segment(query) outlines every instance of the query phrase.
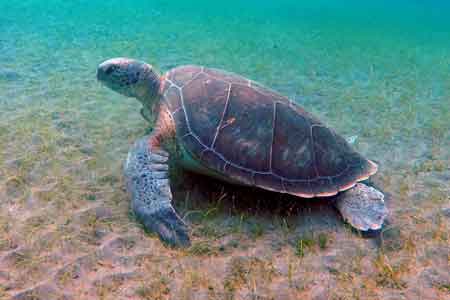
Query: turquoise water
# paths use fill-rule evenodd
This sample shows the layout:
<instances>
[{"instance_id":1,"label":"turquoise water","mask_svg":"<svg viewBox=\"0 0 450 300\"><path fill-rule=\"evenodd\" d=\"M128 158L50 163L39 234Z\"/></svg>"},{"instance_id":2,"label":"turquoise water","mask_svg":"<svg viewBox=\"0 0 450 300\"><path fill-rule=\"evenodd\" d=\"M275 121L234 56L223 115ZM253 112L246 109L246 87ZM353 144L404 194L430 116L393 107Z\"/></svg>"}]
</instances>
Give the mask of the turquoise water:
<instances>
[{"instance_id":1,"label":"turquoise water","mask_svg":"<svg viewBox=\"0 0 450 300\"><path fill-rule=\"evenodd\" d=\"M374 147L382 143L394 144L429 140L432 132L439 131L440 137L448 136L450 115L450 69L450 6L443 1L396 1L395 5L387 1L380 1L376 4L368 4L357 1L318 1L302 4L297 1L228 1L213 4L208 1L132 1L125 5L118 1L3 1L0 5L0 88L1 114L14 119L14 111L20 106L66 102L71 108L83 110L82 105L93 101L98 109L124 105L119 97L101 89L95 81L95 66L103 60L117 55L142 59L164 70L182 64L192 63L222 68L242 74L264 83L291 97L346 135L356 135ZM378 153L372 153L379 159L384 158ZM106 117L98 115L99 120Z\"/></svg>"},{"instance_id":2,"label":"turquoise water","mask_svg":"<svg viewBox=\"0 0 450 300\"><path fill-rule=\"evenodd\" d=\"M28 113L41 120L61 111L71 112L72 120L78 127L73 132L98 140L104 138L112 146L103 151L120 148L124 153L129 144L122 142L125 134L129 141L138 136L141 131L129 129L146 126L138 120L138 103L121 97L99 86L94 77L97 64L110 57L125 56L144 60L164 71L181 64L198 64L221 68L242 74L267 85L290 97L318 116L346 137L357 137L355 145L362 153L379 162L385 167L396 165L409 170L427 159L449 159L450 103L450 5L443 1L398 1L394 4L384 0L371 5L358 1L320 1L300 3L296 1L226 1L213 4L208 1L132 1L127 4L117 1L12 1L0 3L0 113L4 128L29 120L23 113ZM132 133L121 134L127 127Z\"/></svg>"}]
</instances>

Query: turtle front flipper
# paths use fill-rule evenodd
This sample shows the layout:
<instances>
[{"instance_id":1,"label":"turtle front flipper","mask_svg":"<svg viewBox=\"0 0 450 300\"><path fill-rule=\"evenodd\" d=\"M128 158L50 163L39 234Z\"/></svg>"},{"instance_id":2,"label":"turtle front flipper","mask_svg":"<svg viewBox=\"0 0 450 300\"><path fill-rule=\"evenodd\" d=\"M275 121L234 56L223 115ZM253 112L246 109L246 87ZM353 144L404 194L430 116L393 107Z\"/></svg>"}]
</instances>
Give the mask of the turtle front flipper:
<instances>
[{"instance_id":1,"label":"turtle front flipper","mask_svg":"<svg viewBox=\"0 0 450 300\"><path fill-rule=\"evenodd\" d=\"M142 222L146 230L157 233L162 241L172 247L186 247L190 245L190 240L188 234L188 228L176 212L171 204L172 196L170 188L168 173L168 164L169 154L158 146L158 141L161 137L159 129L155 131L152 135L139 139L133 146L128 155L124 168L127 188L131 195L132 199L132 208L138 220Z\"/></svg>"},{"instance_id":2,"label":"turtle front flipper","mask_svg":"<svg viewBox=\"0 0 450 300\"><path fill-rule=\"evenodd\" d=\"M384 195L379 191L374 188L358 182L354 187L338 195L336 205L344 220L354 227L356 229L361 231L376 230L380 230L388 214L388 211L385 205L384 199Z\"/></svg>"}]
</instances>

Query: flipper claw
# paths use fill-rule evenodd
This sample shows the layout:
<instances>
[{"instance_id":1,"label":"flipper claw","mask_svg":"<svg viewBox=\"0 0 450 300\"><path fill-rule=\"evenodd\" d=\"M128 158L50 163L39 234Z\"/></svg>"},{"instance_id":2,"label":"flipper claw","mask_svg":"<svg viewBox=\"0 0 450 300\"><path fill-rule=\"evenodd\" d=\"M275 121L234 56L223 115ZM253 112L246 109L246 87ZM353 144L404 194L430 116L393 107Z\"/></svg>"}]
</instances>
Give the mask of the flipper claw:
<instances>
[{"instance_id":1,"label":"flipper claw","mask_svg":"<svg viewBox=\"0 0 450 300\"><path fill-rule=\"evenodd\" d=\"M186 225L177 214L173 208L164 208L142 219L142 221L146 229L152 232L157 233L160 238L163 242L171 247L178 247L182 248L190 246L190 241L188 233L188 228Z\"/></svg>"}]
</instances>

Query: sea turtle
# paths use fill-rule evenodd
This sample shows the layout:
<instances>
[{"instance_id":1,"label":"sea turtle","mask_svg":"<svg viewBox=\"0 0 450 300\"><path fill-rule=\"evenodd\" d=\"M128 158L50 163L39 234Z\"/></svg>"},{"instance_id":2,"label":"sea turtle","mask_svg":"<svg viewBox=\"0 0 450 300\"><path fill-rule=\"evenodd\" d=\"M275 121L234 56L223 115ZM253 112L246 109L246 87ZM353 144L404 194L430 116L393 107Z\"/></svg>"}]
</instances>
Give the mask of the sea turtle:
<instances>
[{"instance_id":1,"label":"sea turtle","mask_svg":"<svg viewBox=\"0 0 450 300\"><path fill-rule=\"evenodd\" d=\"M339 196L331 198L345 220L357 229L363 231L380 229L387 214L382 193L360 182L377 172L377 164L359 155L341 136L291 100L253 81L232 73L216 69L192 65L176 67L161 76L147 63L127 58L114 58L99 64L97 72L97 79L111 89L125 96L137 98L143 105L142 115L149 120L155 120L153 132L135 143L128 155L124 169L127 186L132 198L132 209L147 230L157 233L164 242L172 246L188 246L190 242L186 225L173 208L168 173L168 158L177 159L177 166L236 184L255 187L305 198ZM173 148L182 149L173 153Z\"/></svg>"}]
</instances>

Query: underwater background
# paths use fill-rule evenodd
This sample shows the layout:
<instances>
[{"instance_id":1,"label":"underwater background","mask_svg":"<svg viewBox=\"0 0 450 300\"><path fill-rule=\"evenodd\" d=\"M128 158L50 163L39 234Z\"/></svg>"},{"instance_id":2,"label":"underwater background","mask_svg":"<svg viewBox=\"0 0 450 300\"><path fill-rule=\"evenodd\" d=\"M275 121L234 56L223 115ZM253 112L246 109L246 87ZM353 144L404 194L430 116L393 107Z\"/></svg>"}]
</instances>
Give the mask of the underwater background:
<instances>
[{"instance_id":1,"label":"underwater background","mask_svg":"<svg viewBox=\"0 0 450 300\"><path fill-rule=\"evenodd\" d=\"M0 3L0 299L56 299L62 295L83 299L298 299L450 299L450 2L413 0L383 1L324 0L314 1L263 0L195 1L104 1L10 0ZM155 237L147 236L128 213L128 199L123 187L121 166L131 143L150 130L139 114L140 105L136 100L123 97L101 86L96 80L96 67L102 61L119 55L149 62L162 72L183 64L196 64L228 70L260 82L291 98L354 143L357 151L380 164L372 183L385 191L391 215L382 239L366 239L352 233L327 206L292 208L272 193L245 191L235 193L233 187L216 183L212 191L179 174L176 206L193 226L195 244L185 252L164 248Z\"/></svg>"}]
</instances>

